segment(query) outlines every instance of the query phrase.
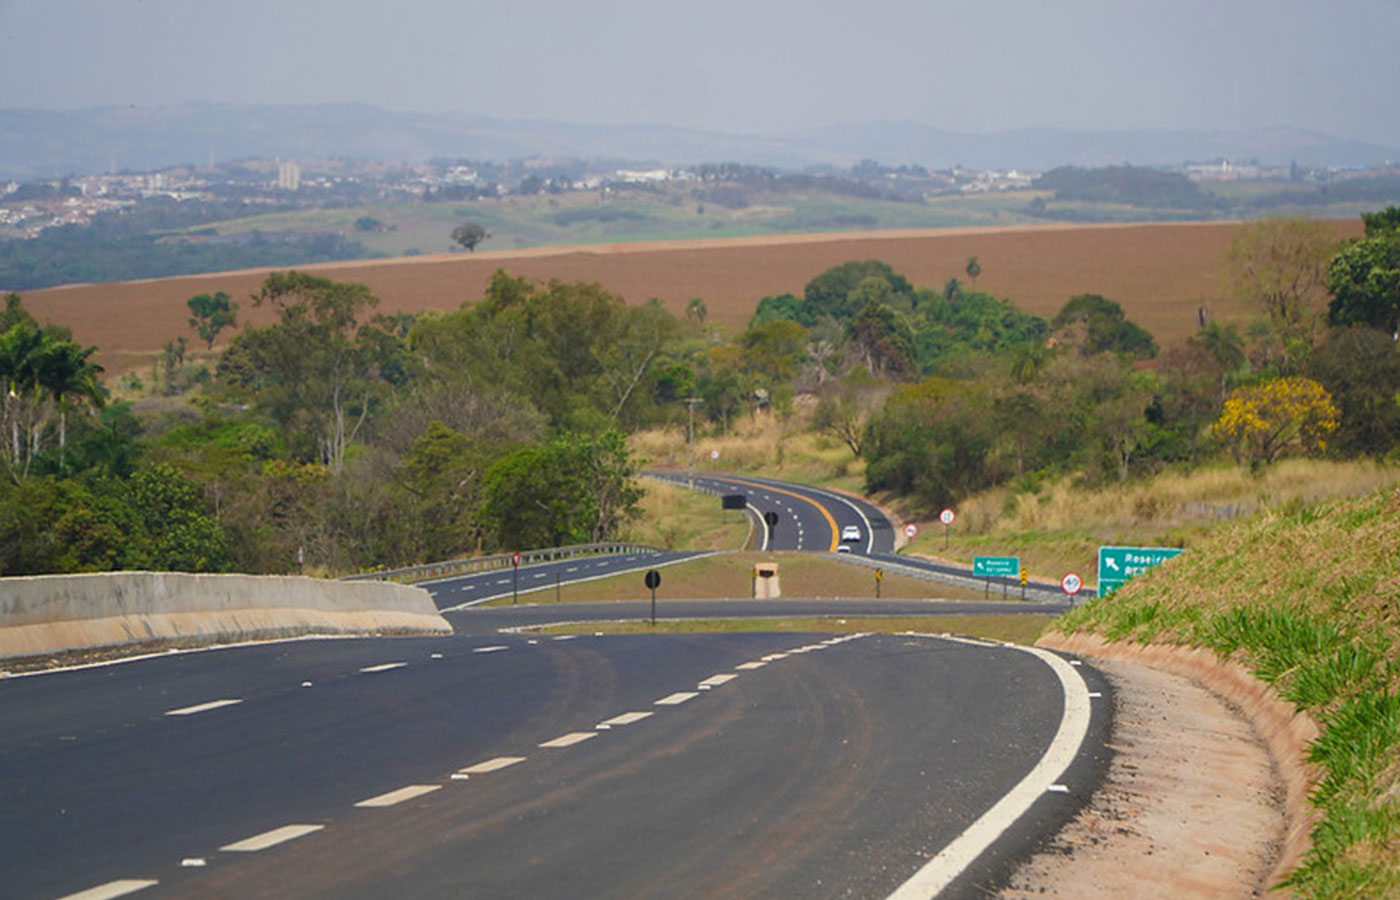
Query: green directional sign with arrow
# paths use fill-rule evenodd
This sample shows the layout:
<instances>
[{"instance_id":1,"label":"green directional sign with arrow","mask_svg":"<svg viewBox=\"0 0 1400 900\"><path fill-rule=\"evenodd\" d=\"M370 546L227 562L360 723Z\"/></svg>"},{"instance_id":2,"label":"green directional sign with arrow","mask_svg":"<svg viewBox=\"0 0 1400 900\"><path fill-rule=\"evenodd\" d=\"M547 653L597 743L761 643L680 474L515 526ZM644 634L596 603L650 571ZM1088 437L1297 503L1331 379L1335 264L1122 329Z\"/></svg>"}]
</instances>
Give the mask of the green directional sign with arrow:
<instances>
[{"instance_id":1,"label":"green directional sign with arrow","mask_svg":"<svg viewBox=\"0 0 1400 900\"><path fill-rule=\"evenodd\" d=\"M1098 553L1098 593L1102 596L1116 589L1133 577L1181 553L1181 548L1114 546L1100 546Z\"/></svg>"},{"instance_id":2,"label":"green directional sign with arrow","mask_svg":"<svg viewBox=\"0 0 1400 900\"><path fill-rule=\"evenodd\" d=\"M974 575L980 577L1015 577L1019 574L1020 568L1019 557L986 556L974 556Z\"/></svg>"}]
</instances>

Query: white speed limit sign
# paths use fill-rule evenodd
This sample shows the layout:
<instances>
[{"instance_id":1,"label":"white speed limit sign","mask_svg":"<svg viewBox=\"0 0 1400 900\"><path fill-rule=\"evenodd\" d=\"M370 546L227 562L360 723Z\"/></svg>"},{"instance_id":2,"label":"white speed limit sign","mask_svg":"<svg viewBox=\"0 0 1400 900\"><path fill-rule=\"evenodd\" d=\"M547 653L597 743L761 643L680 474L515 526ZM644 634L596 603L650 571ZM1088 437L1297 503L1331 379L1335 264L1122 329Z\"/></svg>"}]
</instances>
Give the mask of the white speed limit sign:
<instances>
[{"instance_id":1,"label":"white speed limit sign","mask_svg":"<svg viewBox=\"0 0 1400 900\"><path fill-rule=\"evenodd\" d=\"M1071 596L1075 595L1082 589L1083 585L1082 578L1078 574L1071 572L1062 577L1061 584L1062 590L1067 594Z\"/></svg>"}]
</instances>

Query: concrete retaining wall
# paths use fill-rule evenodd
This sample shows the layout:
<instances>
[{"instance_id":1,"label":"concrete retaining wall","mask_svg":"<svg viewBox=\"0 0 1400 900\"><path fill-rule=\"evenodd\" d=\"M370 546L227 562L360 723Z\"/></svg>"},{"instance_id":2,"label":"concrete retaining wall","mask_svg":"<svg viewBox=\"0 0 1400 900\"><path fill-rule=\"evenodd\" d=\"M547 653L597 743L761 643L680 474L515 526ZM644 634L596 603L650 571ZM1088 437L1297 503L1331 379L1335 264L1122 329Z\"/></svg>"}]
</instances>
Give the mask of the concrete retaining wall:
<instances>
[{"instance_id":1,"label":"concrete retaining wall","mask_svg":"<svg viewBox=\"0 0 1400 900\"><path fill-rule=\"evenodd\" d=\"M297 576L265 576L135 572L0 578L0 659L51 655L80 650L149 644L187 646L305 635L414 634L451 633L451 626L439 614L426 590L382 582L344 583Z\"/></svg>"}]
</instances>

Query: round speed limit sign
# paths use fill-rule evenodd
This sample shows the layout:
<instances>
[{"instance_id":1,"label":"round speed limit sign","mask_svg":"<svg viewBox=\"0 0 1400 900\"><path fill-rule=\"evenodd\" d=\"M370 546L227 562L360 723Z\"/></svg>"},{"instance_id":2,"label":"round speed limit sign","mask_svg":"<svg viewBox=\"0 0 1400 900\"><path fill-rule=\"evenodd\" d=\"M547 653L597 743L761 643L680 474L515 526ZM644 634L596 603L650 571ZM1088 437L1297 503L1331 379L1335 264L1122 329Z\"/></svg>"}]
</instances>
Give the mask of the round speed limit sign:
<instances>
[{"instance_id":1,"label":"round speed limit sign","mask_svg":"<svg viewBox=\"0 0 1400 900\"><path fill-rule=\"evenodd\" d=\"M1061 583L1062 590L1067 594L1071 596L1075 595L1082 589L1083 585L1082 579L1077 573L1068 573L1062 578Z\"/></svg>"},{"instance_id":2,"label":"round speed limit sign","mask_svg":"<svg viewBox=\"0 0 1400 900\"><path fill-rule=\"evenodd\" d=\"M940 513L939 518L940 522L946 526L952 525L956 517L955 511L950 508L945 508Z\"/></svg>"},{"instance_id":3,"label":"round speed limit sign","mask_svg":"<svg viewBox=\"0 0 1400 900\"><path fill-rule=\"evenodd\" d=\"M918 531L917 526L913 523L909 523L904 528L904 533L907 538L912 540L916 535Z\"/></svg>"}]
</instances>

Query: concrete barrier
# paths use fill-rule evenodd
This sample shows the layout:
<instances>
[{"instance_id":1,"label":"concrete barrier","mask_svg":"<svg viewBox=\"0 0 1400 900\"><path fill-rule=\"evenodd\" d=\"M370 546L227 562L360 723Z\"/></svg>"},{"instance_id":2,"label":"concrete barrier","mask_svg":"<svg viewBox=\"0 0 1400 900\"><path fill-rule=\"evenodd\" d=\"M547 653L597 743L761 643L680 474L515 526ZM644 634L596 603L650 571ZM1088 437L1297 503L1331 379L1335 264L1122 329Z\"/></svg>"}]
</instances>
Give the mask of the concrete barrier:
<instances>
[{"instance_id":1,"label":"concrete barrier","mask_svg":"<svg viewBox=\"0 0 1400 900\"><path fill-rule=\"evenodd\" d=\"M423 589L381 582L344 583L297 576L263 576L136 572L0 578L0 659L44 656L132 645L192 646L307 635L444 634L453 631Z\"/></svg>"}]
</instances>

